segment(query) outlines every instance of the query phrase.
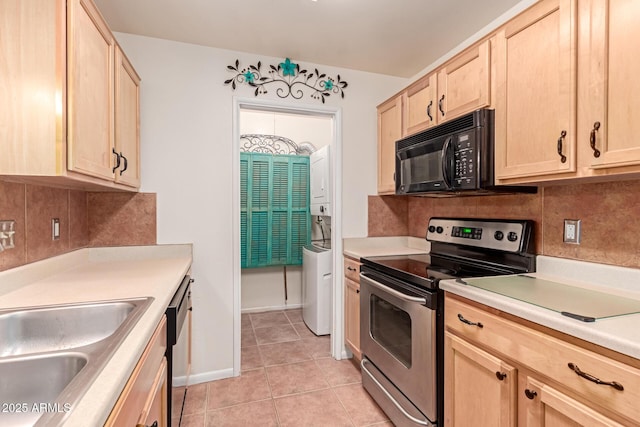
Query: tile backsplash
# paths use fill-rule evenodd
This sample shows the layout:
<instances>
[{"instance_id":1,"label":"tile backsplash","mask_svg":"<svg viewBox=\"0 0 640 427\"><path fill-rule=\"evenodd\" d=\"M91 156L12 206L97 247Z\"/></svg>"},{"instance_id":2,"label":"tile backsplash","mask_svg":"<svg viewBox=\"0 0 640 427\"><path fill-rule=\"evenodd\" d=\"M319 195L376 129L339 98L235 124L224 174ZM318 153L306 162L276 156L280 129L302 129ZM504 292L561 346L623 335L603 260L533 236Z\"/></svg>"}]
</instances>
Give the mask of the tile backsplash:
<instances>
[{"instance_id":1,"label":"tile backsplash","mask_svg":"<svg viewBox=\"0 0 640 427\"><path fill-rule=\"evenodd\" d=\"M407 230L406 235L424 238L428 220L433 216L484 218L531 219L535 221L535 253L551 256L630 267L640 268L640 241L634 231L640 229L640 180L614 182L562 185L541 187L537 194L522 194L487 196L474 196L451 198L435 198L392 196L369 196L369 236L381 236L402 235L401 230ZM582 240L580 245L568 244L562 241L564 219L582 219Z\"/></svg>"},{"instance_id":2,"label":"tile backsplash","mask_svg":"<svg viewBox=\"0 0 640 427\"><path fill-rule=\"evenodd\" d=\"M54 256L80 248L95 246L142 245L156 243L156 195L145 193L97 193L0 181L0 220L15 220L15 248L0 252L0 271ZM52 218L58 218L60 222L60 239L52 240L51 222Z\"/></svg>"}]
</instances>

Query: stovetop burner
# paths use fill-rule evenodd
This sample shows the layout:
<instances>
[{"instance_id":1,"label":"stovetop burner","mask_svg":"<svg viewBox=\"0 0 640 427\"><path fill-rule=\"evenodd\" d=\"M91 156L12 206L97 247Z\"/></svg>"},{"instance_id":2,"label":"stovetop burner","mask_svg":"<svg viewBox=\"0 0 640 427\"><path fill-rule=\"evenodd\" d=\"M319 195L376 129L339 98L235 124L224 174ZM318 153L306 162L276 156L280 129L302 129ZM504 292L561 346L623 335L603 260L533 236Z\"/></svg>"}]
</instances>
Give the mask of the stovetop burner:
<instances>
[{"instance_id":1,"label":"stovetop burner","mask_svg":"<svg viewBox=\"0 0 640 427\"><path fill-rule=\"evenodd\" d=\"M361 259L363 266L371 268L389 276L426 289L437 289L438 280L457 278L493 276L529 272L535 270L535 256L527 251L531 249L532 222L517 220L492 220L440 218L431 218L426 238L431 242L431 254L367 257Z\"/></svg>"}]
</instances>

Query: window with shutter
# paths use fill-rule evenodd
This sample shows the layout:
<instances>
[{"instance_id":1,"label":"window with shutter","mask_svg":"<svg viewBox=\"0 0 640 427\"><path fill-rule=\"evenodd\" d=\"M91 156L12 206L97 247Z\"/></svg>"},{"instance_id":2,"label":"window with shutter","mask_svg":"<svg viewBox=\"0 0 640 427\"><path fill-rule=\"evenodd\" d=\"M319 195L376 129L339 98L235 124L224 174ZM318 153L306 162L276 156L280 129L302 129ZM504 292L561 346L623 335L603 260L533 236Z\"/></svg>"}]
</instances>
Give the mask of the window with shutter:
<instances>
[{"instance_id":1,"label":"window with shutter","mask_svg":"<svg viewBox=\"0 0 640 427\"><path fill-rule=\"evenodd\" d=\"M241 268L263 267L278 265L302 265L302 247L309 242L311 229L309 186L309 156L277 155L240 152L241 220Z\"/></svg>"}]
</instances>

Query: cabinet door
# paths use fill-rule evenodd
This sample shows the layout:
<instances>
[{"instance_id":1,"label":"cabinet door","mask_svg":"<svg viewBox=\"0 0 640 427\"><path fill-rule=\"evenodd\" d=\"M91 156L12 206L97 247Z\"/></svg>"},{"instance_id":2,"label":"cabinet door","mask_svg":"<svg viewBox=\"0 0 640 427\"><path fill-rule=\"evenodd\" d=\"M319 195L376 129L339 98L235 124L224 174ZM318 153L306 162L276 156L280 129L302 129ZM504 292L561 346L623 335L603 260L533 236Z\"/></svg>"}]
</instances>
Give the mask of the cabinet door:
<instances>
[{"instance_id":1,"label":"cabinet door","mask_svg":"<svg viewBox=\"0 0 640 427\"><path fill-rule=\"evenodd\" d=\"M403 136L402 107L402 97L399 96L386 102L378 107L378 194L395 194L395 142Z\"/></svg>"},{"instance_id":2,"label":"cabinet door","mask_svg":"<svg viewBox=\"0 0 640 427\"><path fill-rule=\"evenodd\" d=\"M581 86L581 111L585 117L581 124L578 143L583 147L586 159L581 159L589 168L597 169L633 165L640 165L640 122L638 118L640 114L640 81L637 77L640 73L640 57L632 52L640 52L640 28L637 24L637 19L629 19L640 16L640 2L633 0L591 0L587 2L581 2L581 21L589 30L581 40L586 46L579 65L585 84ZM590 146L592 130L593 134L594 150ZM595 149L599 151L597 158Z\"/></svg>"},{"instance_id":3,"label":"cabinet door","mask_svg":"<svg viewBox=\"0 0 640 427\"><path fill-rule=\"evenodd\" d=\"M496 41L496 130L495 141L496 163L496 177L500 179L538 176L561 172L574 172L576 167L575 143L576 115L576 30L577 26L576 9L576 0L543 0L510 22L498 33Z\"/></svg>"},{"instance_id":4,"label":"cabinet door","mask_svg":"<svg viewBox=\"0 0 640 427\"><path fill-rule=\"evenodd\" d=\"M361 359L360 344L360 288L359 283L353 281L345 277L345 339L346 343L354 354L357 359Z\"/></svg>"},{"instance_id":5,"label":"cabinet door","mask_svg":"<svg viewBox=\"0 0 640 427\"><path fill-rule=\"evenodd\" d=\"M140 84L140 78L118 45L116 46L115 57L115 149L121 156L121 165L116 171L116 182L138 188L140 183L139 160L139 116L140 106L139 102Z\"/></svg>"},{"instance_id":6,"label":"cabinet door","mask_svg":"<svg viewBox=\"0 0 640 427\"><path fill-rule=\"evenodd\" d=\"M560 427L575 427L579 426L600 427L622 427L622 425L547 385L531 377L527 377L520 388L520 415L519 425L526 427L543 427L547 426Z\"/></svg>"},{"instance_id":7,"label":"cabinet door","mask_svg":"<svg viewBox=\"0 0 640 427\"><path fill-rule=\"evenodd\" d=\"M451 427L483 426L504 427L516 425L516 402L517 370L496 357L446 331L445 341L445 425Z\"/></svg>"},{"instance_id":8,"label":"cabinet door","mask_svg":"<svg viewBox=\"0 0 640 427\"><path fill-rule=\"evenodd\" d=\"M148 396L142 411L137 425L161 427L167 426L167 395L167 359L163 358Z\"/></svg>"},{"instance_id":9,"label":"cabinet door","mask_svg":"<svg viewBox=\"0 0 640 427\"><path fill-rule=\"evenodd\" d=\"M479 108L485 107L490 104L490 41L488 40L476 46L471 47L441 68L438 73L437 92L437 123L443 122Z\"/></svg>"},{"instance_id":10,"label":"cabinet door","mask_svg":"<svg viewBox=\"0 0 640 427\"><path fill-rule=\"evenodd\" d=\"M406 134L409 135L425 129L435 124L437 119L436 90L437 75L434 74L424 77L407 88L406 93L405 113L406 123Z\"/></svg>"},{"instance_id":11,"label":"cabinet door","mask_svg":"<svg viewBox=\"0 0 640 427\"><path fill-rule=\"evenodd\" d=\"M113 67L115 41L109 29L91 0L69 0L67 5L68 69L68 148L68 169L74 171L93 176L114 180L112 150L114 146L113 121L114 88Z\"/></svg>"}]
</instances>

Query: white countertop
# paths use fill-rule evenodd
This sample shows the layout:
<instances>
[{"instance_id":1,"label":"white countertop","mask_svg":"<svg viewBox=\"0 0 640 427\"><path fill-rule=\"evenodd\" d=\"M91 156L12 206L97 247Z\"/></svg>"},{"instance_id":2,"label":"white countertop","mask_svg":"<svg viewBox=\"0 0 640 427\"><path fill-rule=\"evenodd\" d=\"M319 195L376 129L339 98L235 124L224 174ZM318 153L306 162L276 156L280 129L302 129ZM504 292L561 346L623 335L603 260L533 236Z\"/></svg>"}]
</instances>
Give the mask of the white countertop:
<instances>
[{"instance_id":1,"label":"white countertop","mask_svg":"<svg viewBox=\"0 0 640 427\"><path fill-rule=\"evenodd\" d=\"M354 238L347 238L343 239L343 254L356 259L363 257L394 255L407 255L428 253L430 249L430 243L426 239L407 236L393 236L391 237L376 237Z\"/></svg>"},{"instance_id":2,"label":"white countertop","mask_svg":"<svg viewBox=\"0 0 640 427\"><path fill-rule=\"evenodd\" d=\"M64 426L95 426L104 424L178 286L184 276L190 269L192 261L192 245L158 245L152 246L81 249L70 253L5 271L0 273L0 309L20 307L153 296L154 300L125 339L77 405L73 407L65 422Z\"/></svg>"},{"instance_id":3,"label":"white countertop","mask_svg":"<svg viewBox=\"0 0 640 427\"><path fill-rule=\"evenodd\" d=\"M472 286L462 284L452 280L440 281L440 288L447 291L567 334L635 358L640 359L640 314L631 314L601 319L588 323L566 317L557 312ZM549 257L539 256L537 260L537 272L526 275L579 287L596 290L640 300L640 269L635 269Z\"/></svg>"}]
</instances>

